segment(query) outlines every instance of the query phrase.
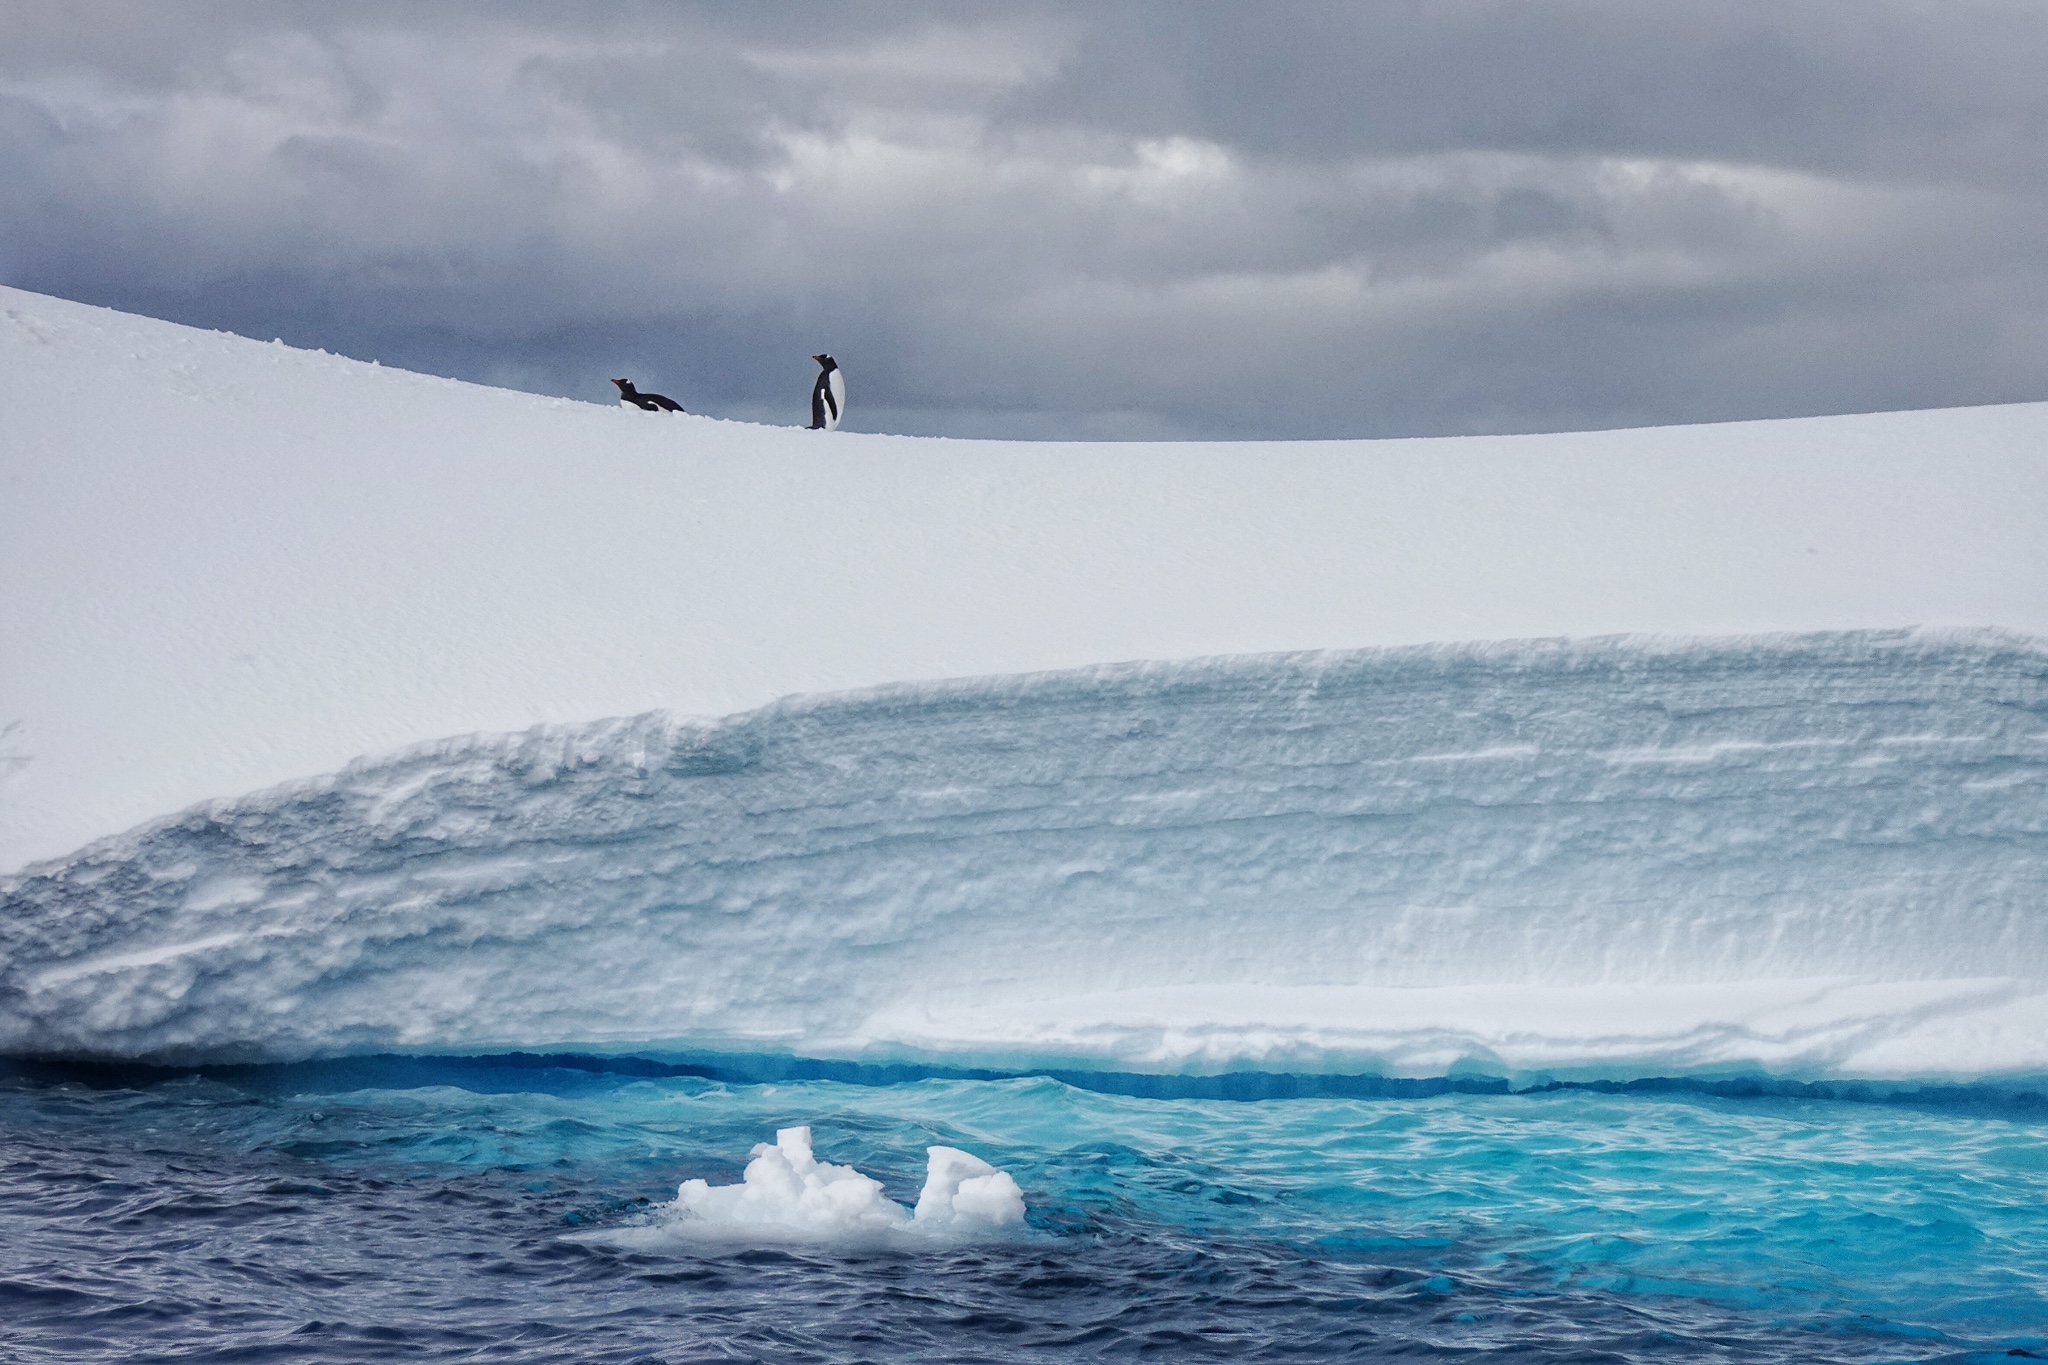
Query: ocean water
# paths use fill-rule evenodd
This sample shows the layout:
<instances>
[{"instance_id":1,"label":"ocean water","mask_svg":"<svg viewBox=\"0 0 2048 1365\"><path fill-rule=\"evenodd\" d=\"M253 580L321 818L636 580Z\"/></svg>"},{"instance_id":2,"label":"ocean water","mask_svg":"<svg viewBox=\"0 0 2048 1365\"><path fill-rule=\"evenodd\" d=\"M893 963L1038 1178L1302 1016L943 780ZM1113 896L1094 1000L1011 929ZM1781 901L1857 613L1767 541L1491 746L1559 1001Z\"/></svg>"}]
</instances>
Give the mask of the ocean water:
<instances>
[{"instance_id":1,"label":"ocean water","mask_svg":"<svg viewBox=\"0 0 2048 1365\"><path fill-rule=\"evenodd\" d=\"M526 1059L365 1061L188 1072L17 1064L0 1081L0 1359L11 1361L1060 1361L1144 1357L1172 1360L1854 1361L1997 1360L2048 1356L2048 1114L2037 1101L1917 1103L1583 1089L1239 1102L1097 1093L1053 1079L753 1082L573 1069ZM1028 1226L1014 1235L910 1249L831 1243L771 1246L621 1240L689 1178L735 1182L753 1144L792 1124L812 1125L820 1158L858 1166L905 1203L916 1197L928 1144L961 1146L1011 1173L1026 1194Z\"/></svg>"}]
</instances>

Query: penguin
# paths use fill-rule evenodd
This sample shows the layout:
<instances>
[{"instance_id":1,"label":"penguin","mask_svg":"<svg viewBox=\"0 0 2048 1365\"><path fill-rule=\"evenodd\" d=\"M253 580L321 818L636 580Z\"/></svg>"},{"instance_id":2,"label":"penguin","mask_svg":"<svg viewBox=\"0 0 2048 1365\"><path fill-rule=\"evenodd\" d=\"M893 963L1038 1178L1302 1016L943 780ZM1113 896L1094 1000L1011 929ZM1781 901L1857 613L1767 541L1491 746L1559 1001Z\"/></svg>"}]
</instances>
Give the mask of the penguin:
<instances>
[{"instance_id":1,"label":"penguin","mask_svg":"<svg viewBox=\"0 0 2048 1365\"><path fill-rule=\"evenodd\" d=\"M612 381L620 390L622 404L648 411L667 411L681 413L685 411L677 402L663 395L638 391L630 380L621 378Z\"/></svg>"},{"instance_id":2,"label":"penguin","mask_svg":"<svg viewBox=\"0 0 2048 1365\"><path fill-rule=\"evenodd\" d=\"M819 354L811 357L822 366L811 397L812 420L810 430L835 430L841 421L845 402L845 384L842 372L830 354Z\"/></svg>"}]
</instances>

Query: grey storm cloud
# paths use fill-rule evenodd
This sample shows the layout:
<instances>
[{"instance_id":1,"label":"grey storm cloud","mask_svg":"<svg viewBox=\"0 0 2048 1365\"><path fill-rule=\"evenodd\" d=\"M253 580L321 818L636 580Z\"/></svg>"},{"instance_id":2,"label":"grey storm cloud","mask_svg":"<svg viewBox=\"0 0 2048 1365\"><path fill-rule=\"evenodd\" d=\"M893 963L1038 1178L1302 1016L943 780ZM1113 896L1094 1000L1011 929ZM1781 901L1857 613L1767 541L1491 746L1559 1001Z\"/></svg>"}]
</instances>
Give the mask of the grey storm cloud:
<instances>
[{"instance_id":1,"label":"grey storm cloud","mask_svg":"<svg viewBox=\"0 0 2048 1365\"><path fill-rule=\"evenodd\" d=\"M64 296L494 383L604 401L612 374L631 374L712 414L801 423L815 349L838 354L854 384L849 427L969 435L1287 437L1562 429L2027 399L2047 392L2048 8L2028 3L1748 3L994 4L0 4L0 281Z\"/></svg>"}]
</instances>

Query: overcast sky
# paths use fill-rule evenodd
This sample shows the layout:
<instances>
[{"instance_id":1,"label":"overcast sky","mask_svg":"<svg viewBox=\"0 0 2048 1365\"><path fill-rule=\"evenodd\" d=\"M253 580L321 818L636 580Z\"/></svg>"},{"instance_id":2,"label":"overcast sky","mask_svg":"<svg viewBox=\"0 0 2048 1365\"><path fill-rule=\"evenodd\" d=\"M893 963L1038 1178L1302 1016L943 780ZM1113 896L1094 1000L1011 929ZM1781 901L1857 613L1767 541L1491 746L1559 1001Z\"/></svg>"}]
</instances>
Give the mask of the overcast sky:
<instances>
[{"instance_id":1,"label":"overcast sky","mask_svg":"<svg viewBox=\"0 0 2048 1365\"><path fill-rule=\"evenodd\" d=\"M802 423L816 350L832 350L849 373L849 428L963 435L1269 437L1536 431L2048 398L2048 4L1855 0L1408 0L1402 3L529 3L100 3L0 0L0 281L75 299L486 382L608 402L619 374L714 415Z\"/></svg>"}]
</instances>

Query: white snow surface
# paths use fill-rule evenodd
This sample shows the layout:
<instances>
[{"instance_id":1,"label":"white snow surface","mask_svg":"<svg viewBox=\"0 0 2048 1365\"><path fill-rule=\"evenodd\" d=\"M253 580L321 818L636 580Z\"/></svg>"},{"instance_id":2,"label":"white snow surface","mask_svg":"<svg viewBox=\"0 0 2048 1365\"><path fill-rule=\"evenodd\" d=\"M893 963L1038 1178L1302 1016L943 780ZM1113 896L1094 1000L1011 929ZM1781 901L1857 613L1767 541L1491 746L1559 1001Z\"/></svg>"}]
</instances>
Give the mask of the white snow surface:
<instances>
[{"instance_id":1,"label":"white snow surface","mask_svg":"<svg viewBox=\"0 0 2048 1365\"><path fill-rule=\"evenodd\" d=\"M887 1198L881 1183L851 1167L816 1160L810 1127L779 1128L774 1144L756 1144L739 1185L712 1186L700 1178L683 1182L674 1202L658 1207L646 1221L582 1237L642 1249L673 1241L710 1241L751 1245L808 1244L903 1246L938 1240L950 1243L1015 1232L1023 1228L1026 1204L1013 1178L970 1153L948 1146L927 1147L927 1179L913 1210Z\"/></svg>"},{"instance_id":2,"label":"white snow surface","mask_svg":"<svg viewBox=\"0 0 2048 1365\"><path fill-rule=\"evenodd\" d=\"M723 715L796 693L1148 659L1622 632L1709 635L1922 625L2048 629L2048 406L2034 405L1571 435L1355 442L1164 444L999 443L805 431L811 362L794 356L790 429L663 415L492 390L0 288L0 872L47 859L204 799L237 795L437 737L649 713ZM691 405L687 375L632 376Z\"/></svg>"},{"instance_id":3,"label":"white snow surface","mask_svg":"<svg viewBox=\"0 0 2048 1365\"><path fill-rule=\"evenodd\" d=\"M1549 437L1220 445L1031 445L808 433L508 394L0 290L0 868L0 1018L0 1053L194 1061L516 1047L762 1051L962 1065L1583 1077L1726 1074L1945 1080L2048 1075L2048 441L2048 405Z\"/></svg>"}]
</instances>

